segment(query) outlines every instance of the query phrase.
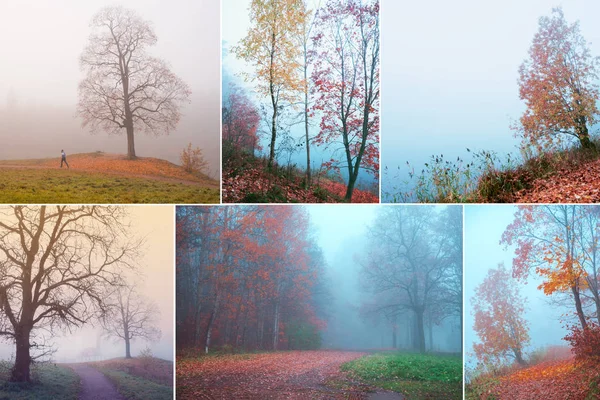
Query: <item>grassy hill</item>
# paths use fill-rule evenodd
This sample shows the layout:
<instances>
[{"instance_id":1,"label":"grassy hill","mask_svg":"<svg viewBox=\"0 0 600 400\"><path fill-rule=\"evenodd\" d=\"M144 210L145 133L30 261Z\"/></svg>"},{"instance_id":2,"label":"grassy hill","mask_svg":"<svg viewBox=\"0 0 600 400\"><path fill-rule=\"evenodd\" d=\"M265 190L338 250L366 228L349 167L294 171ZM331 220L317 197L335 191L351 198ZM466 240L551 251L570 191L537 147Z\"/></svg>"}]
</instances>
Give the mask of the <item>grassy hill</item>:
<instances>
[{"instance_id":1,"label":"grassy hill","mask_svg":"<svg viewBox=\"0 0 600 400\"><path fill-rule=\"evenodd\" d=\"M75 154L68 157L70 168L60 168L60 158L13 160L0 160L0 203L97 203L101 204L114 203L219 203L219 182L205 175L188 173L181 167L165 160L153 158L139 158L135 160L127 160L125 156L99 152L95 153Z\"/></svg>"}]
</instances>

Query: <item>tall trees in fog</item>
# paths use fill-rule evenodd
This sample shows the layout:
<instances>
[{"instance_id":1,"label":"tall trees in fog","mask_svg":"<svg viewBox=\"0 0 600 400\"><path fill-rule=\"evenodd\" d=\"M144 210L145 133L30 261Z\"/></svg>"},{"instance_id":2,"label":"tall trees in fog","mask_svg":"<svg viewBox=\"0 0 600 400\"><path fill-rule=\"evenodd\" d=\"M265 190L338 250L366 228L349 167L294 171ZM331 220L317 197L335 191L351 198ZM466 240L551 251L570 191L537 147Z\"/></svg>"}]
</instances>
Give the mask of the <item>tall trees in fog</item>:
<instances>
[{"instance_id":1,"label":"tall trees in fog","mask_svg":"<svg viewBox=\"0 0 600 400\"><path fill-rule=\"evenodd\" d=\"M114 338L118 340L122 340L125 346L125 358L131 358L131 341L138 339L144 339L150 341L155 341L159 339L161 335L161 331L157 326L159 315L159 310L156 303L148 299L143 298L136 290L135 286L131 285L127 286L125 285L117 288L110 296L108 301L109 305L107 315L103 318L102 322L106 335Z\"/></svg>"},{"instance_id":2,"label":"tall trees in fog","mask_svg":"<svg viewBox=\"0 0 600 400\"><path fill-rule=\"evenodd\" d=\"M188 102L191 92L187 84L174 74L165 61L147 54L147 48L156 44L157 37L150 23L142 19L131 10L120 7L109 7L103 9L92 19L91 26L93 30L88 43L80 58L80 64L86 75L79 85L79 95L78 112L83 120L83 126L91 126L93 130L102 130L112 133L119 134L125 131L127 139L127 156L131 159L135 159L135 131L141 131L156 135L167 134L175 128L181 117L180 110L181 103Z\"/></svg>"},{"instance_id":3,"label":"tall trees in fog","mask_svg":"<svg viewBox=\"0 0 600 400\"><path fill-rule=\"evenodd\" d=\"M300 347L319 347L318 330L324 325L319 315L319 299L323 288L319 283L322 278L323 260L319 249L310 239L308 233L308 216L305 209L298 207L181 207L177 209L177 341L180 348L198 347L207 352L215 346L251 349L272 349Z\"/></svg>"},{"instance_id":4,"label":"tall trees in fog","mask_svg":"<svg viewBox=\"0 0 600 400\"><path fill-rule=\"evenodd\" d=\"M129 239L125 211L118 207L78 206L13 206L0 208L0 304L2 311L0 315L0 335L16 343L15 362L12 372L12 380L22 382L30 380L30 365L33 359L45 355L52 350L45 344L54 329L78 327L94 319L103 317L108 310L107 295L115 286L123 284L123 273L133 268L139 242Z\"/></svg>"},{"instance_id":5,"label":"tall trees in fog","mask_svg":"<svg viewBox=\"0 0 600 400\"><path fill-rule=\"evenodd\" d=\"M402 324L411 324L414 347L421 352L426 351L426 341L425 328L427 319L432 323L439 322L449 316L459 317L462 313L462 207L448 207L440 212L430 205L420 207L383 207L370 229L367 254L362 258L365 286L373 295L362 310L375 314L381 314L394 326L402 316Z\"/></svg>"}]
</instances>

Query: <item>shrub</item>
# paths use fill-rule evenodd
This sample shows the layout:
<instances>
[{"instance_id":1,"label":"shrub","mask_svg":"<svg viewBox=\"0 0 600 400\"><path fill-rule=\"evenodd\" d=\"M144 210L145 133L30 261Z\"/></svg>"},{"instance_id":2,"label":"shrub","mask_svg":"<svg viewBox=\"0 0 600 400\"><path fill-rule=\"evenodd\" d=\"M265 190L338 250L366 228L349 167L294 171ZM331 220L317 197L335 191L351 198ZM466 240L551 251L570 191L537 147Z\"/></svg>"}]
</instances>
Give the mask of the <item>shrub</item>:
<instances>
[{"instance_id":1,"label":"shrub","mask_svg":"<svg viewBox=\"0 0 600 400\"><path fill-rule=\"evenodd\" d=\"M185 171L189 173L200 173L204 172L208 165L208 163L203 157L202 153L202 149L198 147L192 149L192 145L190 142L187 147L183 149L183 150L180 156L181 163Z\"/></svg>"},{"instance_id":2,"label":"shrub","mask_svg":"<svg viewBox=\"0 0 600 400\"><path fill-rule=\"evenodd\" d=\"M577 326L570 327L571 333L563 338L571 344L573 354L575 355L576 360L587 362L600 363L600 325L590 322L586 328L581 328Z\"/></svg>"}]
</instances>

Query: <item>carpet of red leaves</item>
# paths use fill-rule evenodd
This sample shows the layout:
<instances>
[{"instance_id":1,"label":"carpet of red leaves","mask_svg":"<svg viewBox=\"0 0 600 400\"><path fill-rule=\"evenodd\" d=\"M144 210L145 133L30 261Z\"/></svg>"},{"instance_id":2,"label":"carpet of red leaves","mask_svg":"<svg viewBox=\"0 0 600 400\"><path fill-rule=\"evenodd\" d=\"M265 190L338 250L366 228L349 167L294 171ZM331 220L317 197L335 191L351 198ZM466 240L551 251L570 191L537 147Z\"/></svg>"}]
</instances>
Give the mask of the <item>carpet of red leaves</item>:
<instances>
[{"instance_id":1,"label":"carpet of red leaves","mask_svg":"<svg viewBox=\"0 0 600 400\"><path fill-rule=\"evenodd\" d=\"M599 397L590 397L590 386L595 379L597 385L600 378L597 366L585 365L572 360L550 361L541 363L537 365L519 370L507 376L501 377L496 385L490 392L488 398L512 400L527 400L531 399L560 400L566 399L579 400L590 399Z\"/></svg>"},{"instance_id":2,"label":"carpet of red leaves","mask_svg":"<svg viewBox=\"0 0 600 400\"><path fill-rule=\"evenodd\" d=\"M566 168L562 169L556 174L549 177L539 178L532 182L532 187L520 191L515 194L514 202L523 203L591 203L600 202L600 160L595 160L578 166L573 169Z\"/></svg>"},{"instance_id":3,"label":"carpet of red leaves","mask_svg":"<svg viewBox=\"0 0 600 400\"><path fill-rule=\"evenodd\" d=\"M349 383L341 387L324 385L329 382L343 380L345 376L338 370L341 364L363 356L366 353L335 351L289 351L273 353L232 355L191 358L178 357L176 365L177 371L177 399L363 399L368 397L363 386Z\"/></svg>"},{"instance_id":4,"label":"carpet of red leaves","mask_svg":"<svg viewBox=\"0 0 600 400\"><path fill-rule=\"evenodd\" d=\"M346 194L346 185L323 178L315 179L315 184L312 188L306 189L302 186L301 178L291 179L280 176L276 176L266 171L263 165L256 163L250 167L246 167L242 174L224 166L222 188L222 198L224 203L254 202L245 200L247 195L251 193L267 197L275 190L278 198L286 198L287 202L310 203L333 203L340 202ZM365 190L355 189L352 198L352 203L379 203L379 197ZM316 195L318 186L321 190L320 195Z\"/></svg>"}]
</instances>

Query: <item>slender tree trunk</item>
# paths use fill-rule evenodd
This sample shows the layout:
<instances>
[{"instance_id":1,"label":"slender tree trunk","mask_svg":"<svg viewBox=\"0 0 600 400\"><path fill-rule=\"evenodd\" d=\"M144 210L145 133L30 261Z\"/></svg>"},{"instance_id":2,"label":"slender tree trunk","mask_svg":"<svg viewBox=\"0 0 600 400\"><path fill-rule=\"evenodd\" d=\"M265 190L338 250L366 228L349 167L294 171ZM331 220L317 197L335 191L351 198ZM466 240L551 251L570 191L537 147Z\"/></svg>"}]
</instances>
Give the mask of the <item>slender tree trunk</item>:
<instances>
[{"instance_id":1,"label":"slender tree trunk","mask_svg":"<svg viewBox=\"0 0 600 400\"><path fill-rule=\"evenodd\" d=\"M306 187L310 187L311 183L310 151L309 133L308 110L308 91L307 68L307 50L306 39L304 42L304 92L304 113L305 131L306 153L307 160L306 171Z\"/></svg>"},{"instance_id":2,"label":"slender tree trunk","mask_svg":"<svg viewBox=\"0 0 600 400\"><path fill-rule=\"evenodd\" d=\"M275 306L274 324L273 331L273 351L277 351L278 344L279 330L279 302L277 302Z\"/></svg>"},{"instance_id":3,"label":"slender tree trunk","mask_svg":"<svg viewBox=\"0 0 600 400\"><path fill-rule=\"evenodd\" d=\"M15 363L12 370L11 381L16 382L30 382L30 366L31 362L30 351L30 329L21 327L17 328L15 334L16 352Z\"/></svg>"},{"instance_id":4,"label":"slender tree trunk","mask_svg":"<svg viewBox=\"0 0 600 400\"><path fill-rule=\"evenodd\" d=\"M219 303L219 299L218 292L217 293L213 309L208 323L206 332L205 349L205 353L208 354L210 346L212 330L217 315Z\"/></svg>"},{"instance_id":5,"label":"slender tree trunk","mask_svg":"<svg viewBox=\"0 0 600 400\"><path fill-rule=\"evenodd\" d=\"M583 329L587 328L587 323L582 307L579 290L576 286L572 286L571 289L574 296L577 315L579 315L578 316Z\"/></svg>"},{"instance_id":6,"label":"slender tree trunk","mask_svg":"<svg viewBox=\"0 0 600 400\"><path fill-rule=\"evenodd\" d=\"M277 102L275 93L274 80L274 61L276 41L276 37L274 31L272 34L271 41L270 68L270 94L273 108L271 138L269 159L268 162L268 169L270 170L273 164L275 153L276 132L277 114Z\"/></svg>"},{"instance_id":7,"label":"slender tree trunk","mask_svg":"<svg viewBox=\"0 0 600 400\"><path fill-rule=\"evenodd\" d=\"M397 343L397 329L396 325L393 325L392 328L392 348L396 349L398 348Z\"/></svg>"}]
</instances>

